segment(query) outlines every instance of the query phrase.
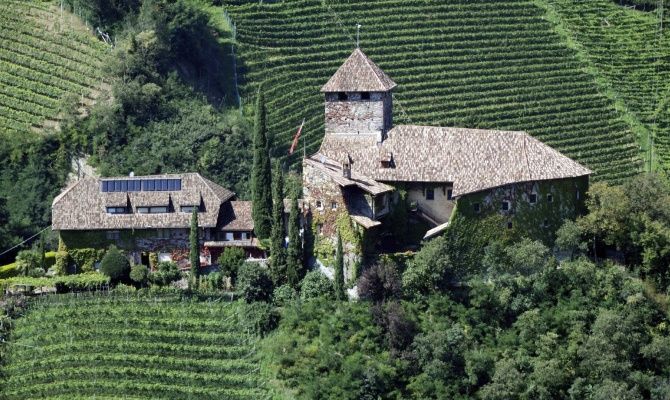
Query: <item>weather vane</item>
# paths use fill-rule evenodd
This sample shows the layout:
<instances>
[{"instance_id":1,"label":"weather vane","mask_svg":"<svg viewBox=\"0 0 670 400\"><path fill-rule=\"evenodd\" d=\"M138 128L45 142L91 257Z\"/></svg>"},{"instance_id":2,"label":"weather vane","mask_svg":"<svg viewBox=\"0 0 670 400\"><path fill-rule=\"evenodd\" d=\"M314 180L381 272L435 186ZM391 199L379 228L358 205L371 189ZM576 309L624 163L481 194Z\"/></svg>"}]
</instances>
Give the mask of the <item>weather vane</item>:
<instances>
[{"instance_id":1,"label":"weather vane","mask_svg":"<svg viewBox=\"0 0 670 400\"><path fill-rule=\"evenodd\" d=\"M362 25L361 24L357 24L357 32L356 47L359 48L360 46L360 29Z\"/></svg>"}]
</instances>

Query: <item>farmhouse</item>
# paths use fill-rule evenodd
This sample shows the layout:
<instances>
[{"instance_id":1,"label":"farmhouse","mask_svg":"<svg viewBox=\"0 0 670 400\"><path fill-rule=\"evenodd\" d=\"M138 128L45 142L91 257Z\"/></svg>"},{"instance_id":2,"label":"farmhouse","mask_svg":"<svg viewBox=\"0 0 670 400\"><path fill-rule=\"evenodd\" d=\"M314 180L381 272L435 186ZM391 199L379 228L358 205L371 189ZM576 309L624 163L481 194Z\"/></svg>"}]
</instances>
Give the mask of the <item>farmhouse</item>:
<instances>
[{"instance_id":1,"label":"farmhouse","mask_svg":"<svg viewBox=\"0 0 670 400\"><path fill-rule=\"evenodd\" d=\"M149 255L154 252L160 261L175 261L185 266L188 262L190 225L193 209L197 210L201 245L201 262L205 265L212 264L225 247L239 247L245 249L248 256L259 257L264 256L254 235L250 201L235 201L235 193L195 173L184 174L99 178L85 177L67 188L52 201L52 229L59 232L63 243L69 248L105 248L112 244L127 250L136 263L150 265Z\"/></svg>"},{"instance_id":2,"label":"farmhouse","mask_svg":"<svg viewBox=\"0 0 670 400\"><path fill-rule=\"evenodd\" d=\"M316 229L322 236L334 237L340 212L346 211L360 232L366 234L382 227L391 211L401 200L409 203L411 209L433 227L426 234L426 238L437 235L448 227L449 220L456 213L475 218L493 214L503 215L502 229L519 229L534 237L544 238L554 232L564 219L574 217L581 210L591 171L524 132L486 130L406 125L393 126L393 90L397 85L357 47L321 90L325 95L325 136L318 152L303 160L304 201L315 221Z\"/></svg>"}]
</instances>

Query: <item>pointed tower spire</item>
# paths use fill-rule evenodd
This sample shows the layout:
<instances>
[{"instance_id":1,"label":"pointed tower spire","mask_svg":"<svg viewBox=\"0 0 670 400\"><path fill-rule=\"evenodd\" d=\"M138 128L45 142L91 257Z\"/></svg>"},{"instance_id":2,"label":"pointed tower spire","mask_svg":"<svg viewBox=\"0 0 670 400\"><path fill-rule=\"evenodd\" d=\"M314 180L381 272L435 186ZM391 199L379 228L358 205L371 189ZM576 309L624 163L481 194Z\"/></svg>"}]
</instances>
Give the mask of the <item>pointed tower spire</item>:
<instances>
[{"instance_id":1,"label":"pointed tower spire","mask_svg":"<svg viewBox=\"0 0 670 400\"><path fill-rule=\"evenodd\" d=\"M356 48L346 61L342 65L324 86L321 88L321 92L387 92L395 88L396 83L387 75L371 60L362 52L360 48Z\"/></svg>"}]
</instances>

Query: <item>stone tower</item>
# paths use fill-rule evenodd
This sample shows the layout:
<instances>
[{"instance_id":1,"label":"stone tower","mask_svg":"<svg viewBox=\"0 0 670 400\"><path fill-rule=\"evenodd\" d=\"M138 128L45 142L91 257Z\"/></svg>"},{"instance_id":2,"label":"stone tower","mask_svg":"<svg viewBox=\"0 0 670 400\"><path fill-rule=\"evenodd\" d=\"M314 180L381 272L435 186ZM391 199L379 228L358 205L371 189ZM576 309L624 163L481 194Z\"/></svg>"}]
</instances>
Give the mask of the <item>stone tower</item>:
<instances>
[{"instance_id":1,"label":"stone tower","mask_svg":"<svg viewBox=\"0 0 670 400\"><path fill-rule=\"evenodd\" d=\"M374 135L378 142L382 142L386 137L387 132L392 128L392 89L397 85L357 47L344 63L321 89L325 96L325 135Z\"/></svg>"}]
</instances>

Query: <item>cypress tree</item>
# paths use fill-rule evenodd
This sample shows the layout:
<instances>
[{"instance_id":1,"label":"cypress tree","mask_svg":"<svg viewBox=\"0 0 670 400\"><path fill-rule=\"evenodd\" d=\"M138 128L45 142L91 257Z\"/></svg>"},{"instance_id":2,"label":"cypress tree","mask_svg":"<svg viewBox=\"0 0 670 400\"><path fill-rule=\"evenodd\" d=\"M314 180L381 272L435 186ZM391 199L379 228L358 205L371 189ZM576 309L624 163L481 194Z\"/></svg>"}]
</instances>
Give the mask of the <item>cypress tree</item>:
<instances>
[{"instance_id":1,"label":"cypress tree","mask_svg":"<svg viewBox=\"0 0 670 400\"><path fill-rule=\"evenodd\" d=\"M45 271L47 270L45 254L45 234L43 233L41 234L40 235L40 239L38 248L40 260L40 268Z\"/></svg>"},{"instance_id":2,"label":"cypress tree","mask_svg":"<svg viewBox=\"0 0 670 400\"><path fill-rule=\"evenodd\" d=\"M338 300L345 300L346 298L344 283L344 260L342 239L339 229L337 233L337 238L336 257L334 271L334 277L335 295Z\"/></svg>"},{"instance_id":3,"label":"cypress tree","mask_svg":"<svg viewBox=\"0 0 670 400\"><path fill-rule=\"evenodd\" d=\"M291 198L291 206L289 215L288 230L289 240L287 254L287 279L289 284L295 288L298 284L300 279L300 275L302 271L302 257L303 253L302 244L299 231L300 227L300 215L297 198Z\"/></svg>"},{"instance_id":4,"label":"cypress tree","mask_svg":"<svg viewBox=\"0 0 670 400\"><path fill-rule=\"evenodd\" d=\"M286 252L283 245L285 233L284 224L284 206L283 202L284 194L284 187L283 176L279 161L275 161L272 180L273 188L273 198L272 221L271 241L270 245L271 257L270 261L271 273L275 286L279 286L286 282Z\"/></svg>"},{"instance_id":5,"label":"cypress tree","mask_svg":"<svg viewBox=\"0 0 670 400\"><path fill-rule=\"evenodd\" d=\"M190 238L190 261L191 265L190 269L191 275L190 279L191 283L191 287L197 287L198 283L200 262L200 252L199 248L198 227L198 220L197 207L193 209L192 215L189 240Z\"/></svg>"},{"instance_id":6,"label":"cypress tree","mask_svg":"<svg viewBox=\"0 0 670 400\"><path fill-rule=\"evenodd\" d=\"M269 154L269 146L267 138L266 117L266 107L262 88L259 88L256 104L256 112L253 136L253 160L251 182L252 202L252 215L254 223L255 234L261 238L266 238L270 236L271 232L271 213L272 207L271 184L271 168Z\"/></svg>"}]
</instances>

